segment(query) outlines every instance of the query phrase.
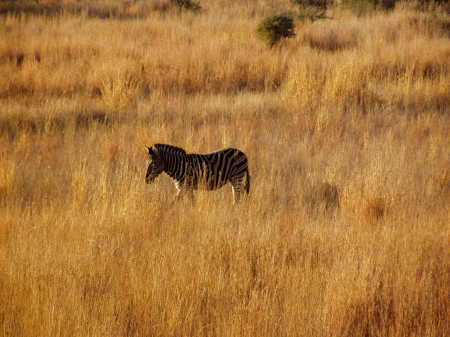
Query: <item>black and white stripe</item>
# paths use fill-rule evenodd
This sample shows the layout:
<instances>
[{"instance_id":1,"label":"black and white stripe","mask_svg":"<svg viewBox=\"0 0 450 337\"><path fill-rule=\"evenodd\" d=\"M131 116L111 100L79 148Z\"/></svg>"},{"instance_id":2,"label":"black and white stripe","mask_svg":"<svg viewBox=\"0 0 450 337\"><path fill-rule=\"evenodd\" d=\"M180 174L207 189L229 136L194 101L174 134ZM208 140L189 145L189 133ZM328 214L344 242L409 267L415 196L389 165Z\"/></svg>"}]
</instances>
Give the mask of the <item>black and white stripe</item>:
<instances>
[{"instance_id":1,"label":"black and white stripe","mask_svg":"<svg viewBox=\"0 0 450 337\"><path fill-rule=\"evenodd\" d=\"M241 192L244 191L248 194L250 189L250 177L247 157L242 151L233 148L229 148L206 154L190 154L181 148L164 144L157 144L148 148L148 150L151 161L148 167L146 175L146 182L151 184L163 171L173 179L178 191L177 198L181 197L185 192L190 193L192 198L192 191L199 189L214 190L219 188L228 183L232 185L235 203L239 201Z\"/></svg>"}]
</instances>

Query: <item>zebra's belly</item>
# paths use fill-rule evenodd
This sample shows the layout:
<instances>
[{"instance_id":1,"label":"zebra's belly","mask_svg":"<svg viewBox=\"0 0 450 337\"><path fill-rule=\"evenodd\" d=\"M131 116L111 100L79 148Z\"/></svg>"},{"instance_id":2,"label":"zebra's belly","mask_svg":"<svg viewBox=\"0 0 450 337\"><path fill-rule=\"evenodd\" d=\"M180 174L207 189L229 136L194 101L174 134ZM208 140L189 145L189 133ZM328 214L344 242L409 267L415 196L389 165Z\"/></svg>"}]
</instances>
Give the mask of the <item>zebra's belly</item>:
<instances>
[{"instance_id":1,"label":"zebra's belly","mask_svg":"<svg viewBox=\"0 0 450 337\"><path fill-rule=\"evenodd\" d=\"M197 189L202 190L214 190L219 189L225 185L227 183L221 182L215 185L213 184L199 184L197 188Z\"/></svg>"},{"instance_id":2,"label":"zebra's belly","mask_svg":"<svg viewBox=\"0 0 450 337\"><path fill-rule=\"evenodd\" d=\"M182 188L198 190L204 190L208 191L220 189L222 187L228 182L220 181L216 183L212 182L197 182L189 184L190 183L184 183L179 185L179 188Z\"/></svg>"}]
</instances>

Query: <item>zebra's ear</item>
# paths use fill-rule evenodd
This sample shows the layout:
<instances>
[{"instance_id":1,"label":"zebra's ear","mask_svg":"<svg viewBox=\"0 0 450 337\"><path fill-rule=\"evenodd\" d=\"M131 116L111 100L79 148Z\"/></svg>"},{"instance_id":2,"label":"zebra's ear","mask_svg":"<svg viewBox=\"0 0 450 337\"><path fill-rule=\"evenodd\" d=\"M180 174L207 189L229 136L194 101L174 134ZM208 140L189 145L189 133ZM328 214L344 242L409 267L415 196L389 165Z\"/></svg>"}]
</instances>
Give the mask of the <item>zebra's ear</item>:
<instances>
[{"instance_id":1,"label":"zebra's ear","mask_svg":"<svg viewBox=\"0 0 450 337\"><path fill-rule=\"evenodd\" d=\"M148 151L150 155L150 156L154 157L153 156L157 155L158 151L156 148L157 147L147 147Z\"/></svg>"},{"instance_id":2,"label":"zebra's ear","mask_svg":"<svg viewBox=\"0 0 450 337\"><path fill-rule=\"evenodd\" d=\"M150 156L154 155L153 154L153 151L151 147L146 146L147 149Z\"/></svg>"}]
</instances>

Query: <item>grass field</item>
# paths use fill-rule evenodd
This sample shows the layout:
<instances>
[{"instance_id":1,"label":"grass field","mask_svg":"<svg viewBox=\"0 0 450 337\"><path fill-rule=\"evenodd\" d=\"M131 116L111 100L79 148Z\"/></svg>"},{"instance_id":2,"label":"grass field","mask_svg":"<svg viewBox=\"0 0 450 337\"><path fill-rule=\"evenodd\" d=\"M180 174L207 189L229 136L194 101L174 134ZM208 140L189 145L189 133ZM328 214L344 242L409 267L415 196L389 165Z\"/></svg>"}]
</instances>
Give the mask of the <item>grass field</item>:
<instances>
[{"instance_id":1,"label":"grass field","mask_svg":"<svg viewBox=\"0 0 450 337\"><path fill-rule=\"evenodd\" d=\"M296 36L270 49L255 36L258 23L270 14L296 9L289 1L249 1L202 0L199 13L180 12L163 1L20 1L1 2L0 6L0 336L367 336L447 336L449 329L449 266L448 262L450 186L450 18L445 9L424 10L410 3L398 4L395 10L359 16L335 7L328 12L331 19L296 23ZM252 183L250 198L233 207L230 185L215 192L197 192L195 205L186 200L170 207L176 189L166 176L149 186L143 181L148 163L145 145L167 142L201 154L232 145L249 156Z\"/></svg>"}]
</instances>

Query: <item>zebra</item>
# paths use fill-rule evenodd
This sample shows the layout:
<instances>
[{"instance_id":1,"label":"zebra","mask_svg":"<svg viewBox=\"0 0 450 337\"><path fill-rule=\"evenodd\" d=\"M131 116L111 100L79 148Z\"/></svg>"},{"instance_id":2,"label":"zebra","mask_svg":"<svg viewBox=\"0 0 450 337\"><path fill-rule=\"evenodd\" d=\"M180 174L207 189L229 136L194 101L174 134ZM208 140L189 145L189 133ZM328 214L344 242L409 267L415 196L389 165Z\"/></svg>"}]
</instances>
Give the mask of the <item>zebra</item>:
<instances>
[{"instance_id":1,"label":"zebra","mask_svg":"<svg viewBox=\"0 0 450 337\"><path fill-rule=\"evenodd\" d=\"M165 144L156 144L151 147L147 147L150 161L146 174L145 180L147 184L151 183L163 172L169 175L174 182L177 189L177 194L174 200L179 200L184 194L188 194L193 201L193 190L203 189L206 190L216 190L223 186L229 182L232 186L234 200L234 204L239 202L242 189L249 195L250 189L250 177L247 156L240 150L233 148L228 148L205 154L193 154L187 153L183 148Z\"/></svg>"}]
</instances>

